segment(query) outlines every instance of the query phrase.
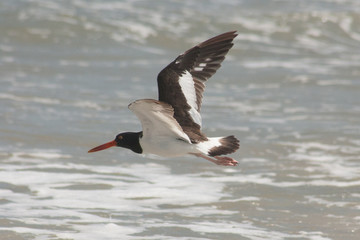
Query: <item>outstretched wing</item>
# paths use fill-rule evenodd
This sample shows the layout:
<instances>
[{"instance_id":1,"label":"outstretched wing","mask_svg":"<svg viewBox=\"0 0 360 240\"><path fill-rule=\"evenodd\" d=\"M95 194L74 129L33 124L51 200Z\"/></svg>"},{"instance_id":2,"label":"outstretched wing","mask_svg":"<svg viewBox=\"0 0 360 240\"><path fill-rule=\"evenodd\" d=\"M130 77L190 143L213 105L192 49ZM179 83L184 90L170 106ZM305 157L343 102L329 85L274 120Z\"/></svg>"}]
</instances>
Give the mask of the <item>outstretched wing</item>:
<instances>
[{"instance_id":1,"label":"outstretched wing","mask_svg":"<svg viewBox=\"0 0 360 240\"><path fill-rule=\"evenodd\" d=\"M185 133L189 135L190 139L201 139L205 140L207 138L200 133L201 123L201 118L200 111L205 84L204 83L217 71L229 50L233 45L232 41L237 36L236 31L230 31L212 38L199 44L180 55L159 73L157 80L158 81L159 101L170 104L174 110L174 117L183 129Z\"/></svg>"},{"instance_id":2,"label":"outstretched wing","mask_svg":"<svg viewBox=\"0 0 360 240\"><path fill-rule=\"evenodd\" d=\"M154 134L157 136L172 136L183 140L187 142L191 143L189 138L183 131L181 127L178 123L173 117L174 111L172 107L168 104L156 100L150 99L140 99L142 100L137 100L131 103L128 107L138 118L141 122L144 136L150 137Z\"/></svg>"}]
</instances>

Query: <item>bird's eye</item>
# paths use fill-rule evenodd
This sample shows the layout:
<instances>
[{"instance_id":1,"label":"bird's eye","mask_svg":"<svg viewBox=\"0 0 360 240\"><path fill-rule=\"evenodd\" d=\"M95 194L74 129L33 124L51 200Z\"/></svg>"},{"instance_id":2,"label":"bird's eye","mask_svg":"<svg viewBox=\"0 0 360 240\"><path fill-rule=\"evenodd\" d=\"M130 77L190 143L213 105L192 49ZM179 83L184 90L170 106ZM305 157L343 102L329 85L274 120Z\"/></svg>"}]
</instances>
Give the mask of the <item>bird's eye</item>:
<instances>
[{"instance_id":1,"label":"bird's eye","mask_svg":"<svg viewBox=\"0 0 360 240\"><path fill-rule=\"evenodd\" d=\"M118 138L118 140L122 140L123 137L120 135L116 138Z\"/></svg>"}]
</instances>

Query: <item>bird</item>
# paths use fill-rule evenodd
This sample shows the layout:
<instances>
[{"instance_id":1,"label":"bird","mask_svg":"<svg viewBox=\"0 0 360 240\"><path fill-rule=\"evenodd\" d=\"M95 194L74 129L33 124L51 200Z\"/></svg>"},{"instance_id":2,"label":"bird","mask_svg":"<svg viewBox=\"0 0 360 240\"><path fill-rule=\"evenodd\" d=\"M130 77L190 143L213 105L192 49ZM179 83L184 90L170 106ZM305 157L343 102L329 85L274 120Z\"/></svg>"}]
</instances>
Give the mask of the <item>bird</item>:
<instances>
[{"instance_id":1,"label":"bird","mask_svg":"<svg viewBox=\"0 0 360 240\"><path fill-rule=\"evenodd\" d=\"M226 55L232 47L234 38L238 35L236 31L229 31L211 38L198 44L181 54L161 71L157 77L158 91L158 100L152 99L143 99L137 100L129 104L128 107L137 117L140 121L142 126L142 131L136 132L124 132L116 135L115 139L111 141L91 149L87 152L95 152L116 146L129 149L138 154L151 154L167 158L188 155L200 157L218 165L229 166L235 166L239 163L234 159L225 155L233 153L239 149L239 141L235 136L215 137L208 137L201 131L202 121L200 113L205 83L220 67Z\"/></svg>"}]
</instances>

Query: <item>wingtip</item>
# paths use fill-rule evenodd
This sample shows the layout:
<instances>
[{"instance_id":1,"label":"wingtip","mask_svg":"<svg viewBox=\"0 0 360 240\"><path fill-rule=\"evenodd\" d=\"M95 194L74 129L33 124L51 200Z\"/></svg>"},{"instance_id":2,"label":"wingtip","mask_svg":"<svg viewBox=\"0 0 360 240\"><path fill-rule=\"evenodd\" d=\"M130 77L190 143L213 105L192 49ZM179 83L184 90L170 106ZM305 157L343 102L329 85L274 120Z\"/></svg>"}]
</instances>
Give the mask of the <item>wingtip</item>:
<instances>
[{"instance_id":1,"label":"wingtip","mask_svg":"<svg viewBox=\"0 0 360 240\"><path fill-rule=\"evenodd\" d=\"M237 30L233 30L233 31L224 32L224 33L217 35L197 45L198 47L202 47L210 45L215 43L224 41L228 41L232 42L234 38L238 35ZM189 51L188 49L187 53Z\"/></svg>"},{"instance_id":2,"label":"wingtip","mask_svg":"<svg viewBox=\"0 0 360 240\"><path fill-rule=\"evenodd\" d=\"M237 30L233 30L225 33L223 34L230 34L228 35L232 36L233 40L237 35L238 37L238 33Z\"/></svg>"}]
</instances>

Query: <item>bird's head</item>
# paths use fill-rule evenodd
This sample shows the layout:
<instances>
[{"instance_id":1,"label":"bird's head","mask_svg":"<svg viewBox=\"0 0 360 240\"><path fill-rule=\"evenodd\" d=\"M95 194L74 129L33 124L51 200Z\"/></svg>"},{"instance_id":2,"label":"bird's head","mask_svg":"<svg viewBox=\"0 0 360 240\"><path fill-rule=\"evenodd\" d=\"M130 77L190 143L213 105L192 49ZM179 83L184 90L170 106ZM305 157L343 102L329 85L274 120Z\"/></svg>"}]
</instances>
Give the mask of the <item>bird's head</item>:
<instances>
[{"instance_id":1,"label":"bird's head","mask_svg":"<svg viewBox=\"0 0 360 240\"><path fill-rule=\"evenodd\" d=\"M93 148L88 151L89 153L107 149L108 148L116 146L119 147L127 148L135 152L136 153L142 153L142 149L140 145L139 140L142 135L142 132L125 132L117 135L114 140L111 141Z\"/></svg>"}]
</instances>

